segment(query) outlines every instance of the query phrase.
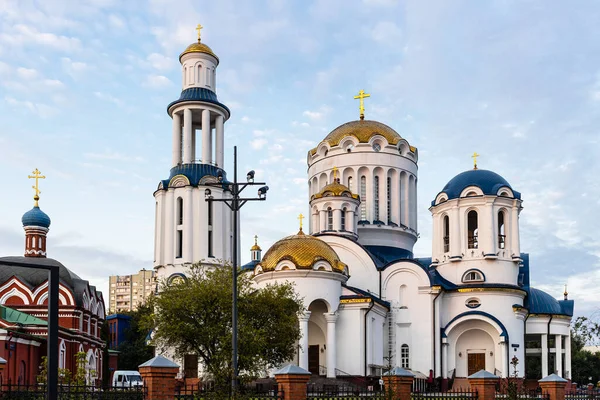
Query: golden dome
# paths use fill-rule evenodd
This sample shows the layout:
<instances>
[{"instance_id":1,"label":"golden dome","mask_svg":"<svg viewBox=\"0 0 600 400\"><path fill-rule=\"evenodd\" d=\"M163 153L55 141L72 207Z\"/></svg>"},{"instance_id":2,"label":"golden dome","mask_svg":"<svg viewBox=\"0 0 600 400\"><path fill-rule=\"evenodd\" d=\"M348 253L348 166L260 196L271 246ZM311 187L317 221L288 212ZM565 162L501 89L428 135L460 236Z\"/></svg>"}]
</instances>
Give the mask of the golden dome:
<instances>
[{"instance_id":1,"label":"golden dome","mask_svg":"<svg viewBox=\"0 0 600 400\"><path fill-rule=\"evenodd\" d=\"M343 124L332 131L324 138L322 142L327 142L330 147L337 146L344 137L348 136L352 136L358 139L359 143L368 143L371 138L376 135L380 135L384 137L390 145L396 145L402 138L398 133L388 126L379 122L371 120L357 120ZM311 149L311 154L315 154L317 149L318 148ZM415 151L416 147L410 146L411 151Z\"/></svg>"},{"instance_id":2,"label":"golden dome","mask_svg":"<svg viewBox=\"0 0 600 400\"><path fill-rule=\"evenodd\" d=\"M340 183L338 178L334 182L327 185L319 192L311 196L311 200L320 198L333 196L335 197L340 196L351 197L358 200L359 196L357 194L353 194L348 187Z\"/></svg>"},{"instance_id":3,"label":"golden dome","mask_svg":"<svg viewBox=\"0 0 600 400\"><path fill-rule=\"evenodd\" d=\"M260 251L262 250L258 244L257 242L258 236L255 235L254 237L255 241L254 245L251 247L251 251Z\"/></svg>"},{"instance_id":4,"label":"golden dome","mask_svg":"<svg viewBox=\"0 0 600 400\"><path fill-rule=\"evenodd\" d=\"M203 53L208 54L216 58L218 64L219 60L215 53L213 52L211 48L198 40L199 41L191 44L180 54L179 58L181 61L181 57L186 54L191 53Z\"/></svg>"},{"instance_id":5,"label":"golden dome","mask_svg":"<svg viewBox=\"0 0 600 400\"><path fill-rule=\"evenodd\" d=\"M333 249L324 241L316 237L309 235L305 235L301 229L297 234L286 237L277 242L267 251L262 260L258 265L262 267L262 272L274 271L279 262L283 260L288 260L292 262L297 269L312 269L315 264L322 260L328 262L331 266L333 271L343 273L346 266L339 258Z\"/></svg>"}]
</instances>

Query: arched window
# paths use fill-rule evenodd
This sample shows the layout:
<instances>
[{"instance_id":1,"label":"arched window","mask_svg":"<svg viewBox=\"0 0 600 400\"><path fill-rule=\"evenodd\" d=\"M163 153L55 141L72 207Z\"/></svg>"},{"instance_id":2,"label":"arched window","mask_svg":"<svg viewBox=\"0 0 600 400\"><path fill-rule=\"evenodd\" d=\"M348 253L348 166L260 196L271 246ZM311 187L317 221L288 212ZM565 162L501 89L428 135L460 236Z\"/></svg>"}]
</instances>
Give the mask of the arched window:
<instances>
[{"instance_id":1,"label":"arched window","mask_svg":"<svg viewBox=\"0 0 600 400\"><path fill-rule=\"evenodd\" d=\"M201 80L202 74L202 65L198 65L197 72L197 82L198 84L202 84Z\"/></svg>"},{"instance_id":2,"label":"arched window","mask_svg":"<svg viewBox=\"0 0 600 400\"><path fill-rule=\"evenodd\" d=\"M387 222L389 225L392 221L392 217L391 212L392 214L391 205L391 177L388 177L387 180Z\"/></svg>"},{"instance_id":3,"label":"arched window","mask_svg":"<svg viewBox=\"0 0 600 400\"><path fill-rule=\"evenodd\" d=\"M410 355L409 346L406 344L402 344L401 349L401 367L405 369L409 369L410 367Z\"/></svg>"},{"instance_id":4,"label":"arched window","mask_svg":"<svg viewBox=\"0 0 600 400\"><path fill-rule=\"evenodd\" d=\"M374 180L373 192L374 204L374 219L375 221L379 221L380 217L379 212L379 177L375 175Z\"/></svg>"},{"instance_id":5,"label":"arched window","mask_svg":"<svg viewBox=\"0 0 600 400\"><path fill-rule=\"evenodd\" d=\"M25 361L21 360L19 370L18 383L21 384L25 384L26 372L26 365Z\"/></svg>"},{"instance_id":6,"label":"arched window","mask_svg":"<svg viewBox=\"0 0 600 400\"><path fill-rule=\"evenodd\" d=\"M482 282L486 281L482 273L478 270L469 270L464 273L462 278L462 282L466 283L477 282Z\"/></svg>"},{"instance_id":7,"label":"arched window","mask_svg":"<svg viewBox=\"0 0 600 400\"><path fill-rule=\"evenodd\" d=\"M361 220L364 220L363 221L367 219L367 213L366 192L366 177L361 175L360 201L361 199Z\"/></svg>"},{"instance_id":8,"label":"arched window","mask_svg":"<svg viewBox=\"0 0 600 400\"><path fill-rule=\"evenodd\" d=\"M66 364L66 345L64 341L65 340L62 340L59 347L59 368L64 369Z\"/></svg>"},{"instance_id":9,"label":"arched window","mask_svg":"<svg viewBox=\"0 0 600 400\"><path fill-rule=\"evenodd\" d=\"M341 230L344 231L346 230L346 215L347 209L345 206L342 210L341 217Z\"/></svg>"},{"instance_id":10,"label":"arched window","mask_svg":"<svg viewBox=\"0 0 600 400\"><path fill-rule=\"evenodd\" d=\"M450 248L450 231L449 220L449 216L445 215L443 219L443 224L444 234L443 241L444 253L445 253L449 252Z\"/></svg>"},{"instance_id":11,"label":"arched window","mask_svg":"<svg viewBox=\"0 0 600 400\"><path fill-rule=\"evenodd\" d=\"M468 249L478 249L478 216L476 211L473 210L468 213L467 219L468 231Z\"/></svg>"},{"instance_id":12,"label":"arched window","mask_svg":"<svg viewBox=\"0 0 600 400\"><path fill-rule=\"evenodd\" d=\"M352 177L348 177L347 180L347 186L352 193Z\"/></svg>"},{"instance_id":13,"label":"arched window","mask_svg":"<svg viewBox=\"0 0 600 400\"><path fill-rule=\"evenodd\" d=\"M177 225L179 225L183 224L183 199L180 197L178 197L177 200Z\"/></svg>"},{"instance_id":14,"label":"arched window","mask_svg":"<svg viewBox=\"0 0 600 400\"><path fill-rule=\"evenodd\" d=\"M505 249L506 238L505 233L505 217L504 219L505 213L501 210L498 214L498 248L501 249Z\"/></svg>"},{"instance_id":15,"label":"arched window","mask_svg":"<svg viewBox=\"0 0 600 400\"><path fill-rule=\"evenodd\" d=\"M333 230L333 212L331 207L330 206L327 210L327 230Z\"/></svg>"}]
</instances>

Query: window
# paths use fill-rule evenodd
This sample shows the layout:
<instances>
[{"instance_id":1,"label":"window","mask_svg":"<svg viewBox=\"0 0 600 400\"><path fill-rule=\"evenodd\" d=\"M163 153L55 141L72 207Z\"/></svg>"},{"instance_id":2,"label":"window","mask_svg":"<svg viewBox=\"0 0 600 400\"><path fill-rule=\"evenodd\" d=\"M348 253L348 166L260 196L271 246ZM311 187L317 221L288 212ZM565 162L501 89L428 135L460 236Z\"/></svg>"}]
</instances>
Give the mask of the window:
<instances>
[{"instance_id":1,"label":"window","mask_svg":"<svg viewBox=\"0 0 600 400\"><path fill-rule=\"evenodd\" d=\"M207 237L208 243L208 257L214 257L213 254L213 202L209 201L208 204L208 233Z\"/></svg>"},{"instance_id":2,"label":"window","mask_svg":"<svg viewBox=\"0 0 600 400\"><path fill-rule=\"evenodd\" d=\"M410 367L410 358L409 347L406 343L401 346L401 367L405 369L409 369Z\"/></svg>"},{"instance_id":3,"label":"window","mask_svg":"<svg viewBox=\"0 0 600 400\"><path fill-rule=\"evenodd\" d=\"M201 81L202 73L202 65L198 65L197 72L197 76L198 84L201 84L200 79Z\"/></svg>"},{"instance_id":4,"label":"window","mask_svg":"<svg viewBox=\"0 0 600 400\"><path fill-rule=\"evenodd\" d=\"M473 210L468 213L467 221L468 229L468 249L478 249L478 216L476 211Z\"/></svg>"},{"instance_id":5,"label":"window","mask_svg":"<svg viewBox=\"0 0 600 400\"><path fill-rule=\"evenodd\" d=\"M387 222L389 225L392 221L391 211L391 177L388 177L387 180Z\"/></svg>"},{"instance_id":6,"label":"window","mask_svg":"<svg viewBox=\"0 0 600 400\"><path fill-rule=\"evenodd\" d=\"M367 218L367 214L366 193L366 177L361 175L360 201L361 199L361 220L366 220Z\"/></svg>"},{"instance_id":7,"label":"window","mask_svg":"<svg viewBox=\"0 0 600 400\"><path fill-rule=\"evenodd\" d=\"M66 364L66 345L64 341L65 340L61 340L59 348L59 368L64 369Z\"/></svg>"},{"instance_id":8,"label":"window","mask_svg":"<svg viewBox=\"0 0 600 400\"><path fill-rule=\"evenodd\" d=\"M469 298L465 303L465 305L469 308L476 308L480 306L481 305L479 299L475 298Z\"/></svg>"},{"instance_id":9,"label":"window","mask_svg":"<svg viewBox=\"0 0 600 400\"><path fill-rule=\"evenodd\" d=\"M379 221L379 177L375 175L374 180L374 197L373 195L374 201L374 219L375 221Z\"/></svg>"},{"instance_id":10,"label":"window","mask_svg":"<svg viewBox=\"0 0 600 400\"><path fill-rule=\"evenodd\" d=\"M333 212L331 207L330 206L327 210L327 230L333 230Z\"/></svg>"},{"instance_id":11,"label":"window","mask_svg":"<svg viewBox=\"0 0 600 400\"><path fill-rule=\"evenodd\" d=\"M485 279L483 275L480 271L476 270L469 270L463 275L462 282L481 282L485 281Z\"/></svg>"},{"instance_id":12,"label":"window","mask_svg":"<svg viewBox=\"0 0 600 400\"><path fill-rule=\"evenodd\" d=\"M498 212L498 248L501 249L505 249L506 236L505 235L505 222L504 215L505 215L503 211Z\"/></svg>"},{"instance_id":13,"label":"window","mask_svg":"<svg viewBox=\"0 0 600 400\"><path fill-rule=\"evenodd\" d=\"M381 145L378 143L374 143L372 146L372 147L375 152L379 152L381 149Z\"/></svg>"},{"instance_id":14,"label":"window","mask_svg":"<svg viewBox=\"0 0 600 400\"><path fill-rule=\"evenodd\" d=\"M183 199L180 197L178 197L177 200L177 225L181 225L183 222Z\"/></svg>"},{"instance_id":15,"label":"window","mask_svg":"<svg viewBox=\"0 0 600 400\"><path fill-rule=\"evenodd\" d=\"M345 206L342 210L341 219L341 230L344 231L346 230L346 215L347 209Z\"/></svg>"},{"instance_id":16,"label":"window","mask_svg":"<svg viewBox=\"0 0 600 400\"><path fill-rule=\"evenodd\" d=\"M183 234L182 230L178 230L177 232L176 243L176 258L181 258L182 256L182 248L183 238Z\"/></svg>"},{"instance_id":17,"label":"window","mask_svg":"<svg viewBox=\"0 0 600 400\"><path fill-rule=\"evenodd\" d=\"M347 182L347 186L352 193L352 177L348 177Z\"/></svg>"},{"instance_id":18,"label":"window","mask_svg":"<svg viewBox=\"0 0 600 400\"><path fill-rule=\"evenodd\" d=\"M443 241L444 253L445 253L449 252L450 244L450 233L449 218L446 214L443 219L443 226L444 232Z\"/></svg>"}]
</instances>

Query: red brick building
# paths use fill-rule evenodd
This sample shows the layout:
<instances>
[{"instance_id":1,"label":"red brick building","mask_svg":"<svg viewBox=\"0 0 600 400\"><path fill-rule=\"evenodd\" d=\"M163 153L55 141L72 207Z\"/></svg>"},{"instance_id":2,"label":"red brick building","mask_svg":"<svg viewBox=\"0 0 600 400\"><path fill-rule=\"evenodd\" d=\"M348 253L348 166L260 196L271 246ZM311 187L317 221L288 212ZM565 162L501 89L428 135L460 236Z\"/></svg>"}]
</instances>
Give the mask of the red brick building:
<instances>
[{"instance_id":1,"label":"red brick building","mask_svg":"<svg viewBox=\"0 0 600 400\"><path fill-rule=\"evenodd\" d=\"M25 257L2 257L3 261L16 264L0 267L0 355L7 363L0 375L3 383L34 384L39 373L42 358L47 352L46 342L47 332L48 271L28 268L22 265L53 265L59 267L59 367L67 369L74 373L76 369L75 355L79 352L86 353L86 367L89 383L102 378L103 349L106 345L100 338L100 329L105 320L105 305L101 292L57 261L46 257L46 234L50 225L50 218L36 205L22 217L22 221L26 236Z\"/></svg>"}]
</instances>

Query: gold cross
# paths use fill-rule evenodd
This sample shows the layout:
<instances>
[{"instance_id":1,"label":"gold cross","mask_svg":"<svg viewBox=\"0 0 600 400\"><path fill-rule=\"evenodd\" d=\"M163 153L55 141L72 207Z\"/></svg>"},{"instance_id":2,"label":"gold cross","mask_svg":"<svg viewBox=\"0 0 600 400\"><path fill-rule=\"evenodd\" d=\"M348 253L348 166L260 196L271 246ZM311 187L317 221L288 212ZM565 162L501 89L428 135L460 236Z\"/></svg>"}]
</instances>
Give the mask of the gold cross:
<instances>
[{"instance_id":1,"label":"gold cross","mask_svg":"<svg viewBox=\"0 0 600 400\"><path fill-rule=\"evenodd\" d=\"M42 192L39 189L39 179L43 179L47 178L45 176L41 175L40 171L36 168L33 172L33 175L28 175L29 180L30 179L35 179L35 185L31 187L35 190L34 200L35 202L33 206L38 207L39 194Z\"/></svg>"},{"instance_id":2,"label":"gold cross","mask_svg":"<svg viewBox=\"0 0 600 400\"><path fill-rule=\"evenodd\" d=\"M337 179L338 168L335 165L332 170L333 171L333 175L334 183Z\"/></svg>"},{"instance_id":3,"label":"gold cross","mask_svg":"<svg viewBox=\"0 0 600 400\"><path fill-rule=\"evenodd\" d=\"M365 90L360 90L358 95L353 97L355 98L353 99L358 99L360 100L360 104L359 108L360 112L360 119L363 120L364 120L364 98L366 98L370 97L370 94L367 94L363 91Z\"/></svg>"},{"instance_id":4,"label":"gold cross","mask_svg":"<svg viewBox=\"0 0 600 400\"><path fill-rule=\"evenodd\" d=\"M257 240L258 236L256 234L254 237L255 241L255 245L257 245Z\"/></svg>"},{"instance_id":5,"label":"gold cross","mask_svg":"<svg viewBox=\"0 0 600 400\"><path fill-rule=\"evenodd\" d=\"M201 38L201 29L203 29L203 26L200 24L198 24L196 28L198 37L198 42L200 42Z\"/></svg>"},{"instance_id":6,"label":"gold cross","mask_svg":"<svg viewBox=\"0 0 600 400\"><path fill-rule=\"evenodd\" d=\"M305 217L304 218L303 214L299 214L298 218L300 222L300 230L302 230L303 220Z\"/></svg>"},{"instance_id":7,"label":"gold cross","mask_svg":"<svg viewBox=\"0 0 600 400\"><path fill-rule=\"evenodd\" d=\"M477 166L477 157L481 156L475 152L474 152L472 156L471 157L473 158L474 162L474 168L475 170L478 169Z\"/></svg>"}]
</instances>

